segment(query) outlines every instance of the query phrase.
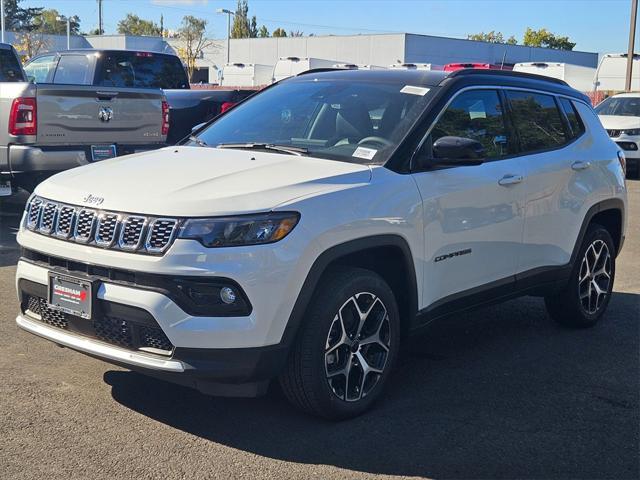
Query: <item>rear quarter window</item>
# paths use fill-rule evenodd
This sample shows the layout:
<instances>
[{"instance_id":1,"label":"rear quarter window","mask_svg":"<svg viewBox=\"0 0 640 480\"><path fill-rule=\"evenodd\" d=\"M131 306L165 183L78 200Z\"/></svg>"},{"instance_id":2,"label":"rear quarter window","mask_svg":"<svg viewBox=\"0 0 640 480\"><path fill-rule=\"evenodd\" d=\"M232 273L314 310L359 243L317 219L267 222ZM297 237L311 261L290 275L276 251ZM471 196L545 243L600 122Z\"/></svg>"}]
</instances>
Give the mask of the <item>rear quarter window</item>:
<instances>
[{"instance_id":1,"label":"rear quarter window","mask_svg":"<svg viewBox=\"0 0 640 480\"><path fill-rule=\"evenodd\" d=\"M571 130L570 134L572 138L576 138L583 134L585 130L584 125L578 114L576 109L572 101L566 98L560 98L560 105L564 112Z\"/></svg>"},{"instance_id":2,"label":"rear quarter window","mask_svg":"<svg viewBox=\"0 0 640 480\"><path fill-rule=\"evenodd\" d=\"M561 114L553 96L524 91L507 91L506 93L511 108L513 121L520 139L522 153L527 153L559 147L569 142L563 123Z\"/></svg>"}]
</instances>

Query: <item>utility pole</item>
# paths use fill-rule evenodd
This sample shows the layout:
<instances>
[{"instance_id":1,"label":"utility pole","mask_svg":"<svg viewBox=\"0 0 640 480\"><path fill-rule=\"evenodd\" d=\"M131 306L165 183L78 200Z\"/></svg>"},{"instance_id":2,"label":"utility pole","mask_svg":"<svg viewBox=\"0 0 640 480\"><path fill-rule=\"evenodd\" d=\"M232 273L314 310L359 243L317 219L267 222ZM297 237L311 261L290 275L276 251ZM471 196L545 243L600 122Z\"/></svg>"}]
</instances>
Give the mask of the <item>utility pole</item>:
<instances>
[{"instance_id":1,"label":"utility pole","mask_svg":"<svg viewBox=\"0 0 640 480\"><path fill-rule=\"evenodd\" d=\"M627 59L626 77L625 88L626 92L631 91L632 77L634 54L635 35L636 31L636 25L638 5L638 0L632 0L631 9L629 40Z\"/></svg>"},{"instance_id":2,"label":"utility pole","mask_svg":"<svg viewBox=\"0 0 640 480\"><path fill-rule=\"evenodd\" d=\"M99 22L98 31L99 35L103 35L103 27L102 8L102 0L97 0L98 4L98 8Z\"/></svg>"},{"instance_id":3,"label":"utility pole","mask_svg":"<svg viewBox=\"0 0 640 480\"><path fill-rule=\"evenodd\" d=\"M4 43L5 41L5 25L4 4L4 0L0 0L0 27L1 35L0 42Z\"/></svg>"}]
</instances>

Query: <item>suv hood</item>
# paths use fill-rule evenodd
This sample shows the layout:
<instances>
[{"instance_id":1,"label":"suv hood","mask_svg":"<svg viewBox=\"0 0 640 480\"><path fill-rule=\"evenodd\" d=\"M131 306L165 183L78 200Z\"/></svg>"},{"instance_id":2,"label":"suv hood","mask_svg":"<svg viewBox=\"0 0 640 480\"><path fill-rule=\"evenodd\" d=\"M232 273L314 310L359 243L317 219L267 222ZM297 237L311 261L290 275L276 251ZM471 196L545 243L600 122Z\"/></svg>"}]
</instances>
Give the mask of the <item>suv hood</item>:
<instances>
[{"instance_id":1,"label":"suv hood","mask_svg":"<svg viewBox=\"0 0 640 480\"><path fill-rule=\"evenodd\" d=\"M296 198L330 190L337 190L369 182L372 173L368 166L336 161L284 154L253 151L180 146L163 148L159 150L121 157L61 172L36 187L36 194L52 200L102 209L151 215L182 216L209 216L246 213L271 210L281 204Z\"/></svg>"},{"instance_id":2,"label":"suv hood","mask_svg":"<svg viewBox=\"0 0 640 480\"><path fill-rule=\"evenodd\" d=\"M640 117L630 116L608 115L600 115L599 118L601 122L605 129L610 130L636 129L640 128Z\"/></svg>"}]
</instances>

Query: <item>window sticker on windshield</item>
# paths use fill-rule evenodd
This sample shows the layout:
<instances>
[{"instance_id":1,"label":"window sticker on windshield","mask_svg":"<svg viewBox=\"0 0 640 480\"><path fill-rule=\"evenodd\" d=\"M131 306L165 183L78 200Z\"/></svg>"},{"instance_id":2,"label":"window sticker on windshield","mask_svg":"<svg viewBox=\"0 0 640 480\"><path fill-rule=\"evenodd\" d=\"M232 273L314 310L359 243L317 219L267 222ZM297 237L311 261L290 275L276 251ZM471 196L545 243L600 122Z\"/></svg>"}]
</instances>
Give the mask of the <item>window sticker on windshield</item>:
<instances>
[{"instance_id":1,"label":"window sticker on windshield","mask_svg":"<svg viewBox=\"0 0 640 480\"><path fill-rule=\"evenodd\" d=\"M415 86L407 85L400 90L401 93L405 93L422 96L426 95L429 91L430 89L428 88Z\"/></svg>"},{"instance_id":2,"label":"window sticker on windshield","mask_svg":"<svg viewBox=\"0 0 640 480\"><path fill-rule=\"evenodd\" d=\"M355 157L370 160L374 158L374 157L377 152L377 150L364 147L358 147L351 156Z\"/></svg>"}]
</instances>

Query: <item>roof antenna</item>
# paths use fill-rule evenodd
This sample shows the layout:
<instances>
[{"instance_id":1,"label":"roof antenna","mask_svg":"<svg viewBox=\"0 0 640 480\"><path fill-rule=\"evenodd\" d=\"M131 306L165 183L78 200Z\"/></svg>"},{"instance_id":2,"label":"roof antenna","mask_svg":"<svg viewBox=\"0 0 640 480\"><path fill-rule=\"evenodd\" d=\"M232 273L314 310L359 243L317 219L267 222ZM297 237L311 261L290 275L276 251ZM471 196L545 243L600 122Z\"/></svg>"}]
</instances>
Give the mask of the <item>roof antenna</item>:
<instances>
[{"instance_id":1,"label":"roof antenna","mask_svg":"<svg viewBox=\"0 0 640 480\"><path fill-rule=\"evenodd\" d=\"M503 70L504 64L505 64L506 56L507 53L506 48L505 48L502 59L502 64L501 62L500 70Z\"/></svg>"}]
</instances>

